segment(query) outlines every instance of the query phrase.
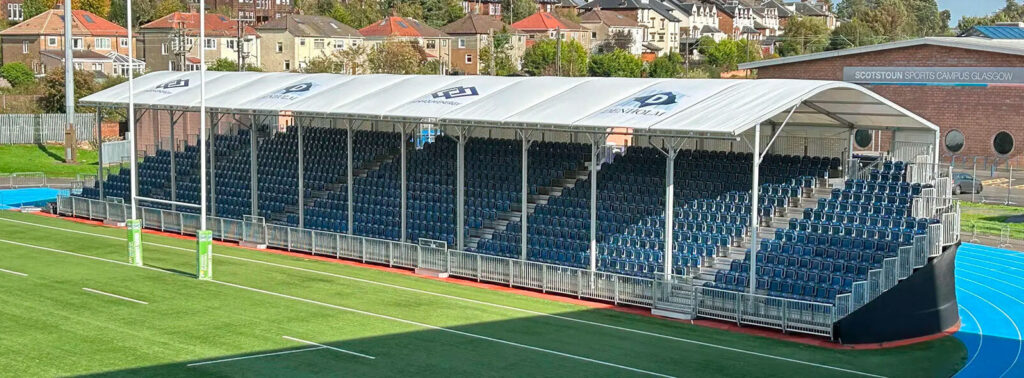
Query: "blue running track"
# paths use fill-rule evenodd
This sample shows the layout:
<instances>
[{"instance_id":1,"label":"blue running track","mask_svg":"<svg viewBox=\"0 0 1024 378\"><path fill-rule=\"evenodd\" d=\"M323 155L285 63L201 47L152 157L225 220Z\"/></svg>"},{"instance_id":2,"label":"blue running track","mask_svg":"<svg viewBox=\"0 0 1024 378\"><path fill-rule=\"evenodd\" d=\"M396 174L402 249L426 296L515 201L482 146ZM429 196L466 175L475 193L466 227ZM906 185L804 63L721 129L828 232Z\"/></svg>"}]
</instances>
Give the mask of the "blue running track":
<instances>
[{"instance_id":1,"label":"blue running track","mask_svg":"<svg viewBox=\"0 0 1024 378\"><path fill-rule=\"evenodd\" d=\"M956 287L962 325L960 331L954 335L966 345L968 352L968 361L956 377L1024 377L1024 344L1021 339L1024 332L1024 253L974 244L963 243L958 252L956 266Z\"/></svg>"},{"instance_id":2,"label":"blue running track","mask_svg":"<svg viewBox=\"0 0 1024 378\"><path fill-rule=\"evenodd\" d=\"M62 190L46 188L24 188L22 189L0 190L0 210L12 208L17 208L23 205L36 206L43 206L47 202L55 201L57 194L68 195L69 190Z\"/></svg>"}]
</instances>

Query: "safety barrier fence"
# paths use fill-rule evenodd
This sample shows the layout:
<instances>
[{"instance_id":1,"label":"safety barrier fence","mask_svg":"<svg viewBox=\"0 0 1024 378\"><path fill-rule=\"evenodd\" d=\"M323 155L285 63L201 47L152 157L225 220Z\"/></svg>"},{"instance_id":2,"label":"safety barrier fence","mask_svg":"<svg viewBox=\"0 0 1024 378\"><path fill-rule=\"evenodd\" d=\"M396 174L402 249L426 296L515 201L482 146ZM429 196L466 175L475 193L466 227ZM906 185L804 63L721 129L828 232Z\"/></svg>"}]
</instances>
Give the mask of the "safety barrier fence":
<instances>
[{"instance_id":1,"label":"safety barrier fence","mask_svg":"<svg viewBox=\"0 0 1024 378\"><path fill-rule=\"evenodd\" d=\"M41 172L18 172L14 173L0 173L0 189L35 188L40 188L42 187L60 189L70 189L77 194L84 185L91 185L94 181L95 175L91 175L84 179L81 177L76 178L62 177L49 177Z\"/></svg>"},{"instance_id":2,"label":"safety barrier fence","mask_svg":"<svg viewBox=\"0 0 1024 378\"><path fill-rule=\"evenodd\" d=\"M243 220L209 217L207 222L216 239L257 244L282 249L411 269L430 269L468 279L610 302L651 308L668 307L699 316L816 335L832 337L831 324L864 305L912 274L915 268L925 266L929 257L941 251L942 245L931 241L941 240L941 224L930 225L929 234L915 236L913 245L901 247L896 257L885 259L881 268L869 271L867 280L854 283L852 292L838 295L834 305L729 291L706 287L693 287L687 279L677 276L678 282L654 280L453 250L441 245L422 245L270 224L266 224L261 217L247 217ZM129 205L71 196L60 196L57 202L58 214L101 220L125 221L129 213ZM194 234L199 226L199 215L152 208L140 207L143 227L181 234Z\"/></svg>"}]
</instances>

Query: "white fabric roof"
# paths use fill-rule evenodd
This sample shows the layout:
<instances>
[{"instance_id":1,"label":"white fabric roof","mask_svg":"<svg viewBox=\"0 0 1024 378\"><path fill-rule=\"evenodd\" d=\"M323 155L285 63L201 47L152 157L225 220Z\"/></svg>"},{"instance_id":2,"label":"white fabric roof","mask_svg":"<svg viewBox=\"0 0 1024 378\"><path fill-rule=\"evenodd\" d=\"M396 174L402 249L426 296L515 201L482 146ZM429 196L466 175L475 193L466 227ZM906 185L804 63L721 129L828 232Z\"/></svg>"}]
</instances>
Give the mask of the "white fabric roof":
<instances>
[{"instance_id":1,"label":"white fabric roof","mask_svg":"<svg viewBox=\"0 0 1024 378\"><path fill-rule=\"evenodd\" d=\"M270 114L288 111L296 115L311 114L329 116L446 124L470 124L570 130L602 130L614 127L652 135L690 135L737 136L757 123L768 122L782 123L793 106L799 105L788 124L807 126L939 130L934 124L855 84L828 81L780 80L662 79L527 77L360 75L230 72L207 72L207 106L211 111ZM165 72L148 73L136 80L135 104L142 108L196 111L199 104L199 72ZM83 106L124 106L127 102L127 82L82 98Z\"/></svg>"}]
</instances>

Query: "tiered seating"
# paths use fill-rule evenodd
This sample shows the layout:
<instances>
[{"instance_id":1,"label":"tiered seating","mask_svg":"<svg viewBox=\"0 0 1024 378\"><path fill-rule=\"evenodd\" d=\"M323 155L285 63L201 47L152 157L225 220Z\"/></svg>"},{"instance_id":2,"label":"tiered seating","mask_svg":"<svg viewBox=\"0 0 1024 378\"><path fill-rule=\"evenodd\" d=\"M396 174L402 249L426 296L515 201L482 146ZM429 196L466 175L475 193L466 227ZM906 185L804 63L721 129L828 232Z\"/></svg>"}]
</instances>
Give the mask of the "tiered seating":
<instances>
[{"instance_id":1,"label":"tiered seating","mask_svg":"<svg viewBox=\"0 0 1024 378\"><path fill-rule=\"evenodd\" d=\"M915 235L926 233L929 225L939 221L935 219L918 219L908 216L913 196L920 194L922 187L903 182L904 166L902 162L884 164L883 170L871 172L871 180L847 180L844 189L833 189L830 198L820 198L816 208L803 209L803 219L790 219L787 229L777 229L774 240L762 240L757 254L758 276L757 288L774 296L833 304L836 294L850 292L854 282L865 280L869 270L881 268L884 259L897 256L900 247L913 244ZM749 282L748 278L750 252L744 260L734 260L728 272L718 272L714 286L735 290L743 290Z\"/></svg>"},{"instance_id":2,"label":"tiered seating","mask_svg":"<svg viewBox=\"0 0 1024 378\"><path fill-rule=\"evenodd\" d=\"M455 158L456 142L450 138L436 138L434 142L424 144L422 148L411 153L408 164L408 236L411 241L417 241L421 238L446 241L450 245L455 244L455 188L457 171Z\"/></svg>"}]
</instances>

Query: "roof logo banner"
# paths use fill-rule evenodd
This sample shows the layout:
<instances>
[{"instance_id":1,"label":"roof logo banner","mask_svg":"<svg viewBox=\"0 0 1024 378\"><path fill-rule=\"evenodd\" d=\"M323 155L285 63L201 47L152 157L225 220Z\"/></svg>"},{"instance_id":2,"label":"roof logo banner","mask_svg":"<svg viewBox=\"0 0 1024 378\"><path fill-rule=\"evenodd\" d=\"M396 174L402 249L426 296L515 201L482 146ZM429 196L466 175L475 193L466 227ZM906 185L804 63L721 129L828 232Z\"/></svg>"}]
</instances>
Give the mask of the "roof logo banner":
<instances>
[{"instance_id":1,"label":"roof logo banner","mask_svg":"<svg viewBox=\"0 0 1024 378\"><path fill-rule=\"evenodd\" d=\"M463 104L467 101L462 100L475 96L479 96L479 92L476 86L457 86L440 90L432 93L424 98L411 102L413 103L432 104L436 104L452 106L458 106Z\"/></svg>"},{"instance_id":2,"label":"roof logo banner","mask_svg":"<svg viewBox=\"0 0 1024 378\"><path fill-rule=\"evenodd\" d=\"M189 87L190 79L175 79L170 81L162 83L151 89L146 92L154 92L164 94L171 94L175 92L171 90L185 88Z\"/></svg>"},{"instance_id":3,"label":"roof logo banner","mask_svg":"<svg viewBox=\"0 0 1024 378\"><path fill-rule=\"evenodd\" d=\"M605 109L600 113L611 114L615 114L630 115L652 117L661 117L668 113L678 105L678 100L686 96L683 94L671 91L655 91L624 100Z\"/></svg>"},{"instance_id":4,"label":"roof logo banner","mask_svg":"<svg viewBox=\"0 0 1024 378\"><path fill-rule=\"evenodd\" d=\"M263 97L262 100L279 100L294 101L306 95L314 88L321 85L310 82L303 82L301 83L296 83L275 91Z\"/></svg>"}]
</instances>

